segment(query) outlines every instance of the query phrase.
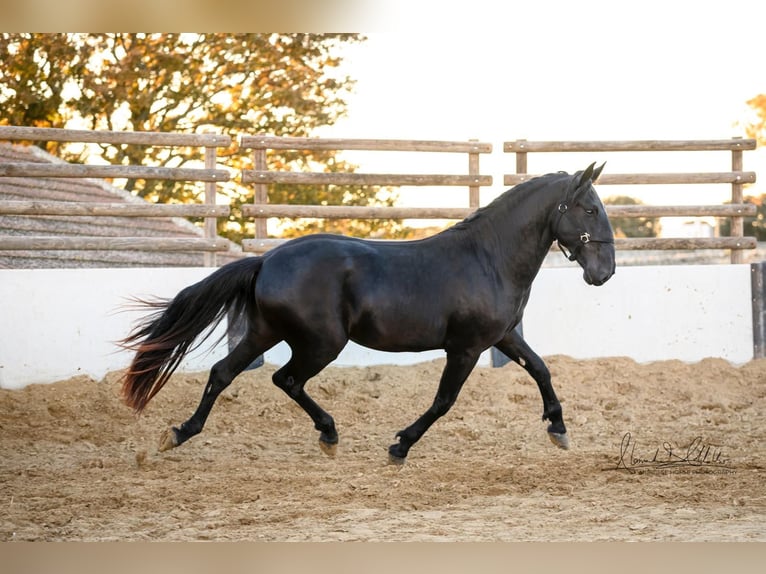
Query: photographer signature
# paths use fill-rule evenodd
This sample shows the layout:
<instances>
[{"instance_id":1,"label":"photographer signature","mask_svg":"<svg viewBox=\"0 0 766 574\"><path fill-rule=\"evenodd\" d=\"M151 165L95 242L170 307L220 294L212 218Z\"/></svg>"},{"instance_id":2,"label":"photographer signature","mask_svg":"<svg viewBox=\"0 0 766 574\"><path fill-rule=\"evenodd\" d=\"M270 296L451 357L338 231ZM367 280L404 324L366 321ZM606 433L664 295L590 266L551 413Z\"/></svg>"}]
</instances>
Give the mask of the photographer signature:
<instances>
[{"instance_id":1,"label":"photographer signature","mask_svg":"<svg viewBox=\"0 0 766 574\"><path fill-rule=\"evenodd\" d=\"M712 468L729 468L730 460L724 455L722 447L704 442L701 437L697 437L686 447L677 447L666 441L659 447L642 452L638 451L638 445L629 431L623 436L620 446L620 453L616 468L634 472L644 469L654 469L659 470L683 467Z\"/></svg>"}]
</instances>

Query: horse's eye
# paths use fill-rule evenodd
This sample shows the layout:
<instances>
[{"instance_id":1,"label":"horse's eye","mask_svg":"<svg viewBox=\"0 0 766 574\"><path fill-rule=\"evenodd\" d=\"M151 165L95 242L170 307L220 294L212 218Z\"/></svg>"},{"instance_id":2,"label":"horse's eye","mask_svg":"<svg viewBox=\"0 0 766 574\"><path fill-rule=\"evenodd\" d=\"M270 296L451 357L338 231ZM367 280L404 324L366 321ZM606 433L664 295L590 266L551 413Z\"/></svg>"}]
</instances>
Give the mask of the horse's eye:
<instances>
[{"instance_id":1,"label":"horse's eye","mask_svg":"<svg viewBox=\"0 0 766 574\"><path fill-rule=\"evenodd\" d=\"M585 209L585 211L588 215L592 215L595 214L595 209Z\"/></svg>"}]
</instances>

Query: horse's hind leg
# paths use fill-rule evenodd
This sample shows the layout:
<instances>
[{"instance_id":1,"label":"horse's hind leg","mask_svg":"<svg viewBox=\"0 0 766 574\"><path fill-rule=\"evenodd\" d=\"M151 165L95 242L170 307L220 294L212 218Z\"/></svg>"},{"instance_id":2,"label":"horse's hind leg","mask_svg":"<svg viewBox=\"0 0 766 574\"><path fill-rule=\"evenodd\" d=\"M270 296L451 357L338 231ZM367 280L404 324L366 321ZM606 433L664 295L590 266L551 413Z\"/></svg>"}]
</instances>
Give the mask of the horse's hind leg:
<instances>
[{"instance_id":1,"label":"horse's hind leg","mask_svg":"<svg viewBox=\"0 0 766 574\"><path fill-rule=\"evenodd\" d=\"M314 423L315 429L320 431L319 443L322 451L333 457L337 451L338 435L333 418L308 395L304 388L307 381L318 373L337 357L343 345L330 347L309 346L290 344L293 354L290 360L281 368L275 372L272 378L275 385L281 389L289 396L307 413Z\"/></svg>"},{"instance_id":2,"label":"horse's hind leg","mask_svg":"<svg viewBox=\"0 0 766 574\"><path fill-rule=\"evenodd\" d=\"M178 446L193 436L201 432L213 406L220 393L254 360L273 345L274 341L265 341L259 338L257 334L251 331L238 343L229 355L215 364L211 369L208 381L201 400L194 414L185 422L178 427L172 427L163 433L160 440L159 450L164 451Z\"/></svg>"},{"instance_id":3,"label":"horse's hind leg","mask_svg":"<svg viewBox=\"0 0 766 574\"><path fill-rule=\"evenodd\" d=\"M448 412L456 400L465 381L478 360L480 353L460 352L462 353L447 353L447 360L434 401L428 410L411 425L405 429L397 433L398 442L389 447L389 460L394 464L403 464L410 449L425 433L436 420Z\"/></svg>"},{"instance_id":4,"label":"horse's hind leg","mask_svg":"<svg viewBox=\"0 0 766 574\"><path fill-rule=\"evenodd\" d=\"M544 409L542 419L550 421L547 431L552 442L561 448L569 449L569 440L563 418L562 408L553 388L550 373L542 358L533 351L517 331L513 330L505 336L503 340L495 345L498 349L524 368L532 377L536 381L542 397Z\"/></svg>"}]
</instances>

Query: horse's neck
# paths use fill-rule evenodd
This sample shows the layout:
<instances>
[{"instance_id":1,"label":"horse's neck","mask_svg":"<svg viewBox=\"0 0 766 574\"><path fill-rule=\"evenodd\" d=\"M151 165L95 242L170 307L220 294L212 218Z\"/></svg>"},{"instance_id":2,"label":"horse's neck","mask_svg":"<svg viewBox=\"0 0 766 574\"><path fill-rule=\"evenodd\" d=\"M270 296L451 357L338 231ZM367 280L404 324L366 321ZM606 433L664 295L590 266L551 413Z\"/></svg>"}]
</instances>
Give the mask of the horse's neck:
<instances>
[{"instance_id":1,"label":"horse's neck","mask_svg":"<svg viewBox=\"0 0 766 574\"><path fill-rule=\"evenodd\" d=\"M538 272L553 242L553 235L550 224L552 215L561 199L563 191L560 185L551 185L535 190L525 191L523 195L511 201L503 201L480 223L488 227L479 232L485 236L494 235L496 239L492 242L490 255L502 276L517 284L530 284Z\"/></svg>"}]
</instances>

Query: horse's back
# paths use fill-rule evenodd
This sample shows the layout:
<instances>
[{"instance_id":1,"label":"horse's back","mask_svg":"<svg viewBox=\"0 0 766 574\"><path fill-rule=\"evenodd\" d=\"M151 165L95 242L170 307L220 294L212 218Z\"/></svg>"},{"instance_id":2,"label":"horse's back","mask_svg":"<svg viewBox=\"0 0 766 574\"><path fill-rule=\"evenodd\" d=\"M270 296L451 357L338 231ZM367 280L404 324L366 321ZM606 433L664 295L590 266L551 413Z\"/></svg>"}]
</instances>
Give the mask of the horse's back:
<instances>
[{"instance_id":1,"label":"horse's back","mask_svg":"<svg viewBox=\"0 0 766 574\"><path fill-rule=\"evenodd\" d=\"M348 296L355 292L357 297L384 287L394 298L400 290L411 291L426 279L436 280L434 269L444 266L443 257L429 249L420 241L405 242L368 240L338 235L318 234L295 239L266 254L256 287L260 297L281 297L291 293L305 297L309 291L329 297L342 291Z\"/></svg>"}]
</instances>

